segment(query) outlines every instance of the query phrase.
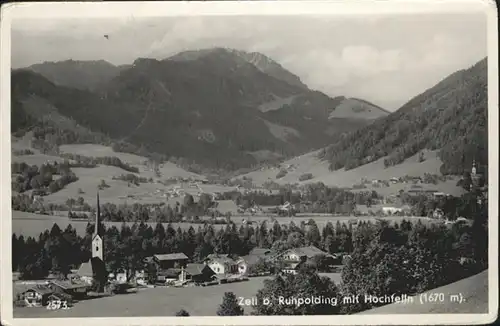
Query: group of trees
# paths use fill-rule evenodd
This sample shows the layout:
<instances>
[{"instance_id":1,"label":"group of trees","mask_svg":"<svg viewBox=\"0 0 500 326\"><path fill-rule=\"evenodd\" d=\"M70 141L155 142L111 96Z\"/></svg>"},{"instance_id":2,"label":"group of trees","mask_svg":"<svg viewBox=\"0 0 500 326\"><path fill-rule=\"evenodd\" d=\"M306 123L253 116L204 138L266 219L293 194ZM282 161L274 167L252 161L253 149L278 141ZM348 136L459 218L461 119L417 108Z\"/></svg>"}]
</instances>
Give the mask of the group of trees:
<instances>
[{"instance_id":1,"label":"group of trees","mask_svg":"<svg viewBox=\"0 0 500 326\"><path fill-rule=\"evenodd\" d=\"M411 206L411 213L415 216L432 216L436 209L442 210L444 216L443 217L449 220L454 220L460 217L472 218L477 215L484 203L479 204L478 200L483 200L481 192L476 191L474 192L469 192L459 197L449 196L445 196L437 198L429 195L411 195L407 193L400 194L400 198L403 203Z\"/></svg>"},{"instance_id":2,"label":"group of trees","mask_svg":"<svg viewBox=\"0 0 500 326\"><path fill-rule=\"evenodd\" d=\"M131 226L124 223L120 229L114 226L106 227L103 223L99 226L104 239L104 258L109 269L114 271L121 269L132 271L144 268L143 259L154 254L182 252L195 262L201 261L210 254L215 253L243 256L248 254L255 246L267 248L278 253L290 248L314 245L324 249L329 252L348 252L352 250L352 229L344 224L337 223L336 227L329 223L320 231L314 221L297 226L292 222L287 226L276 222L270 227L265 223L259 226L242 225L238 229L234 223L216 230L212 225L206 224L195 230L193 226L186 230L176 229L170 224L165 226L159 222L153 227L143 223L135 223ZM91 239L95 226L89 223L83 236L77 235L75 229L69 225L63 232L56 223L50 231L46 230L37 238L12 235L14 269L21 272L23 278L33 278L46 276L50 271L65 272L90 258ZM27 255L19 253L31 253Z\"/></svg>"},{"instance_id":3,"label":"group of trees","mask_svg":"<svg viewBox=\"0 0 500 326\"><path fill-rule=\"evenodd\" d=\"M144 177L140 177L134 174L128 173L130 174L121 174L121 175L117 177L113 177L113 180L120 180L137 185L137 186L141 183L146 183L151 182L153 181L151 177L150 179Z\"/></svg>"},{"instance_id":4,"label":"group of trees","mask_svg":"<svg viewBox=\"0 0 500 326\"><path fill-rule=\"evenodd\" d=\"M477 215L471 226L464 224L457 224L450 228L444 226L403 223L393 226L383 223L379 225L365 225L356 229L354 236L354 249L349 260L342 273L344 296L370 294L379 296L386 295L410 295L423 292L464 278L487 268L488 252L487 208ZM364 302L343 306L342 312L351 313L371 308L372 304Z\"/></svg>"},{"instance_id":5,"label":"group of trees","mask_svg":"<svg viewBox=\"0 0 500 326\"><path fill-rule=\"evenodd\" d=\"M238 205L242 205L246 208L256 205L261 206L275 206L282 205L287 201L293 204L301 204L300 211L314 213L351 214L355 212L356 205L365 205L370 206L383 198L375 191L369 191L353 192L339 188L326 186L322 183L312 183L304 186L301 192L285 188L281 188L280 193L269 193L261 191L256 191L248 192L243 194L237 191L226 192L221 195L221 199L232 200Z\"/></svg>"},{"instance_id":6,"label":"group of trees","mask_svg":"<svg viewBox=\"0 0 500 326\"><path fill-rule=\"evenodd\" d=\"M117 157L113 156L95 157L90 157L77 154L67 153L59 155L66 159L76 161L76 163L71 163L73 167L79 167L92 168L98 165L103 165L114 166L122 169L129 172L135 173L139 173L139 169L126 163L122 161Z\"/></svg>"},{"instance_id":7,"label":"group of trees","mask_svg":"<svg viewBox=\"0 0 500 326\"><path fill-rule=\"evenodd\" d=\"M54 162L53 164L49 163L43 164L39 167L35 165L31 166L23 162L21 163L15 162L11 164L11 170L13 175L12 182L12 190L21 193L31 189L40 191L53 193L58 191L68 184L79 180L70 168L69 163L65 162L61 163ZM54 181L53 175L58 175L61 176Z\"/></svg>"},{"instance_id":8,"label":"group of trees","mask_svg":"<svg viewBox=\"0 0 500 326\"><path fill-rule=\"evenodd\" d=\"M32 196L22 193L12 196L11 201L12 209L14 210L26 212L39 212L47 214L54 211L84 211L88 212L94 210L88 203L84 202L83 197L73 198L69 198L65 204L61 204L51 203L44 202L43 197L38 200L34 201Z\"/></svg>"}]
</instances>

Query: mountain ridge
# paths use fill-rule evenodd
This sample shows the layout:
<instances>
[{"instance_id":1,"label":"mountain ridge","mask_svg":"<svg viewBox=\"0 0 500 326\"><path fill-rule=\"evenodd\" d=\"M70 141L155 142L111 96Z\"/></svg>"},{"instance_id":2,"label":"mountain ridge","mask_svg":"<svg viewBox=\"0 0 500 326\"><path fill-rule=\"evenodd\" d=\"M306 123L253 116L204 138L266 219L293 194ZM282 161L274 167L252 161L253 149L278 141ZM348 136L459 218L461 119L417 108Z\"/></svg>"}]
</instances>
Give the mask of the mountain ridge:
<instances>
[{"instance_id":1,"label":"mountain ridge","mask_svg":"<svg viewBox=\"0 0 500 326\"><path fill-rule=\"evenodd\" d=\"M63 86L36 72L32 67L12 71L13 98L17 104L16 114L23 116L23 101L34 95L56 109L60 114L93 131L104 134L118 144L128 143L155 153L160 153L212 168L232 170L255 165L259 162L252 153L270 153L268 157L289 157L323 147L340 134L370 123L369 119L327 119L343 97L332 98L318 91L311 90L299 83L300 79L264 55L243 55L241 51L217 48L199 53L186 52L164 59L138 58L130 65L115 68L114 72L97 77L93 87L79 87ZM258 109L279 98L292 99L268 111ZM70 67L89 66L76 61L68 60L62 63ZM110 66L106 61L98 61L95 65ZM272 75L265 71L269 65ZM281 75L277 73L280 68L284 71Z\"/></svg>"},{"instance_id":2,"label":"mountain ridge","mask_svg":"<svg viewBox=\"0 0 500 326\"><path fill-rule=\"evenodd\" d=\"M332 170L343 168L349 169L372 162L387 155L385 166L399 164L422 149L441 150L439 155L443 163L440 171L445 174L461 174L470 169L473 159L483 166L488 163L487 104L487 57L468 68L460 70L448 76L434 86L411 99L396 111L381 119L376 120L371 124L346 135L320 152L320 158L328 161Z\"/></svg>"}]
</instances>

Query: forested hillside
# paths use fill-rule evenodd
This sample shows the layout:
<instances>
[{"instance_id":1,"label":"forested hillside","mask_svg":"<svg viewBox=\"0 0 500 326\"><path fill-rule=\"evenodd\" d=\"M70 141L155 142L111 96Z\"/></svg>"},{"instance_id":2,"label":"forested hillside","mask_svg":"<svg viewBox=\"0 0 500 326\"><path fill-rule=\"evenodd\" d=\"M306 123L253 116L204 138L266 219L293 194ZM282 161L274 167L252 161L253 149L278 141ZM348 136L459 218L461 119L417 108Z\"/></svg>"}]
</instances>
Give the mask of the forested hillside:
<instances>
[{"instance_id":1,"label":"forested hillside","mask_svg":"<svg viewBox=\"0 0 500 326\"><path fill-rule=\"evenodd\" d=\"M35 73L31 69L12 71L13 131L30 126L29 118L55 128L67 130L83 128L113 141L115 149L132 152L136 150L159 153L172 158L182 159L184 164L195 164L217 170L234 170L256 166L262 159L256 160L255 153L269 153L269 157L290 157L326 146L342 133L351 131L367 124L371 121L362 117L355 119L327 119L343 97L332 98L320 92L308 89L298 78L264 55L248 54L228 49L216 48L182 53L164 60L138 58L131 66L107 70L106 76L97 74L94 81L111 78L94 90L75 88L73 81L67 79L68 71L80 65L71 61L63 62L63 68L54 69L54 63L43 67L52 74L51 79ZM71 122L75 127L62 127ZM61 80L66 80L69 85L63 86Z\"/></svg>"},{"instance_id":2,"label":"forested hillside","mask_svg":"<svg viewBox=\"0 0 500 326\"><path fill-rule=\"evenodd\" d=\"M398 164L423 149L440 150L440 157L443 162L441 172L445 174L461 174L466 170L470 170L473 158L478 162L481 172L485 173L488 160L487 99L487 59L485 58L468 69L459 71L451 75L430 89L412 99L397 111L365 127L343 136L340 140L332 144L320 153L321 158L329 161L332 171L342 168L349 169L377 160L382 157L388 156L385 161L386 166Z\"/></svg>"}]
</instances>

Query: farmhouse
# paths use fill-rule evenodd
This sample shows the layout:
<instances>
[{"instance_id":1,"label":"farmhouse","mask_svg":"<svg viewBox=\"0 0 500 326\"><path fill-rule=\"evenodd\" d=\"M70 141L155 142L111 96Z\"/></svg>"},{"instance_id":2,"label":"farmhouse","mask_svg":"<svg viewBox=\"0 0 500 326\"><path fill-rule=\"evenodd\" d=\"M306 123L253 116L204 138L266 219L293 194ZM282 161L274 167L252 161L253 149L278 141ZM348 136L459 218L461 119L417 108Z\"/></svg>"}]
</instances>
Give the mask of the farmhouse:
<instances>
[{"instance_id":1,"label":"farmhouse","mask_svg":"<svg viewBox=\"0 0 500 326\"><path fill-rule=\"evenodd\" d=\"M299 268L305 263L312 263L314 258L318 256L323 256L332 261L333 263L333 256L325 252L314 246L305 247L289 249L282 253L272 259L278 262L283 273L296 273Z\"/></svg>"},{"instance_id":2,"label":"farmhouse","mask_svg":"<svg viewBox=\"0 0 500 326\"><path fill-rule=\"evenodd\" d=\"M44 306L48 303L50 295L52 295L54 291L46 286L42 285L38 285L32 287L25 291L20 294L20 299L25 301L28 307L33 307Z\"/></svg>"},{"instance_id":3,"label":"farmhouse","mask_svg":"<svg viewBox=\"0 0 500 326\"><path fill-rule=\"evenodd\" d=\"M158 270L165 270L173 268L178 268L185 267L189 259L184 253L173 253L171 254L158 254L153 256L153 260L156 264L158 268Z\"/></svg>"},{"instance_id":4,"label":"farmhouse","mask_svg":"<svg viewBox=\"0 0 500 326\"><path fill-rule=\"evenodd\" d=\"M49 283L49 288L55 293L70 295L74 299L78 299L85 298L87 294L89 286L85 283L77 281L71 280L73 281L66 281L54 280Z\"/></svg>"},{"instance_id":5,"label":"farmhouse","mask_svg":"<svg viewBox=\"0 0 500 326\"><path fill-rule=\"evenodd\" d=\"M250 267L255 265L262 260L271 260L271 256L272 252L270 249L265 248L261 248L255 247L257 248L252 249L248 255L243 256L236 260L238 267L238 273L242 275L248 275Z\"/></svg>"},{"instance_id":6,"label":"farmhouse","mask_svg":"<svg viewBox=\"0 0 500 326\"><path fill-rule=\"evenodd\" d=\"M226 255L209 255L206 260L206 263L216 274L221 275L230 274L234 274L238 273L239 268L237 263L231 258Z\"/></svg>"},{"instance_id":7,"label":"farmhouse","mask_svg":"<svg viewBox=\"0 0 500 326\"><path fill-rule=\"evenodd\" d=\"M382 207L382 212L387 215L392 215L398 213L402 213L403 211L403 209L401 208L399 208L387 206L386 207Z\"/></svg>"},{"instance_id":8,"label":"farmhouse","mask_svg":"<svg viewBox=\"0 0 500 326\"><path fill-rule=\"evenodd\" d=\"M190 280L196 283L199 283L211 281L214 276L215 276L215 272L207 265L203 264L196 264L192 263L194 264L187 264L187 265L185 269L185 280Z\"/></svg>"},{"instance_id":9,"label":"farmhouse","mask_svg":"<svg viewBox=\"0 0 500 326\"><path fill-rule=\"evenodd\" d=\"M309 246L307 247L295 248L287 250L274 258L276 258L288 261L304 261L312 258L315 256L319 255L332 256L327 253L314 246Z\"/></svg>"}]
</instances>

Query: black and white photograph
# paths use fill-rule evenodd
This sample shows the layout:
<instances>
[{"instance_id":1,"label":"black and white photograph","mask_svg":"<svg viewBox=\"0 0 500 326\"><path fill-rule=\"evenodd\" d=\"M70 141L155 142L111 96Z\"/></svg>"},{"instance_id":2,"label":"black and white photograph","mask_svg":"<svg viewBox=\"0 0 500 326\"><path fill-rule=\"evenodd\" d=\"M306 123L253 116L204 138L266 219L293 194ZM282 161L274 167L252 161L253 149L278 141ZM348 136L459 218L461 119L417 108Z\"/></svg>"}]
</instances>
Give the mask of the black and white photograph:
<instances>
[{"instance_id":1,"label":"black and white photograph","mask_svg":"<svg viewBox=\"0 0 500 326\"><path fill-rule=\"evenodd\" d=\"M2 7L2 194L2 325L90 324L97 318L104 324L236 324L268 325L289 324L464 323L488 323L497 319L498 303L498 48L495 3L472 1L366 1L321 2L291 1L115 3L20 3Z\"/></svg>"}]
</instances>

